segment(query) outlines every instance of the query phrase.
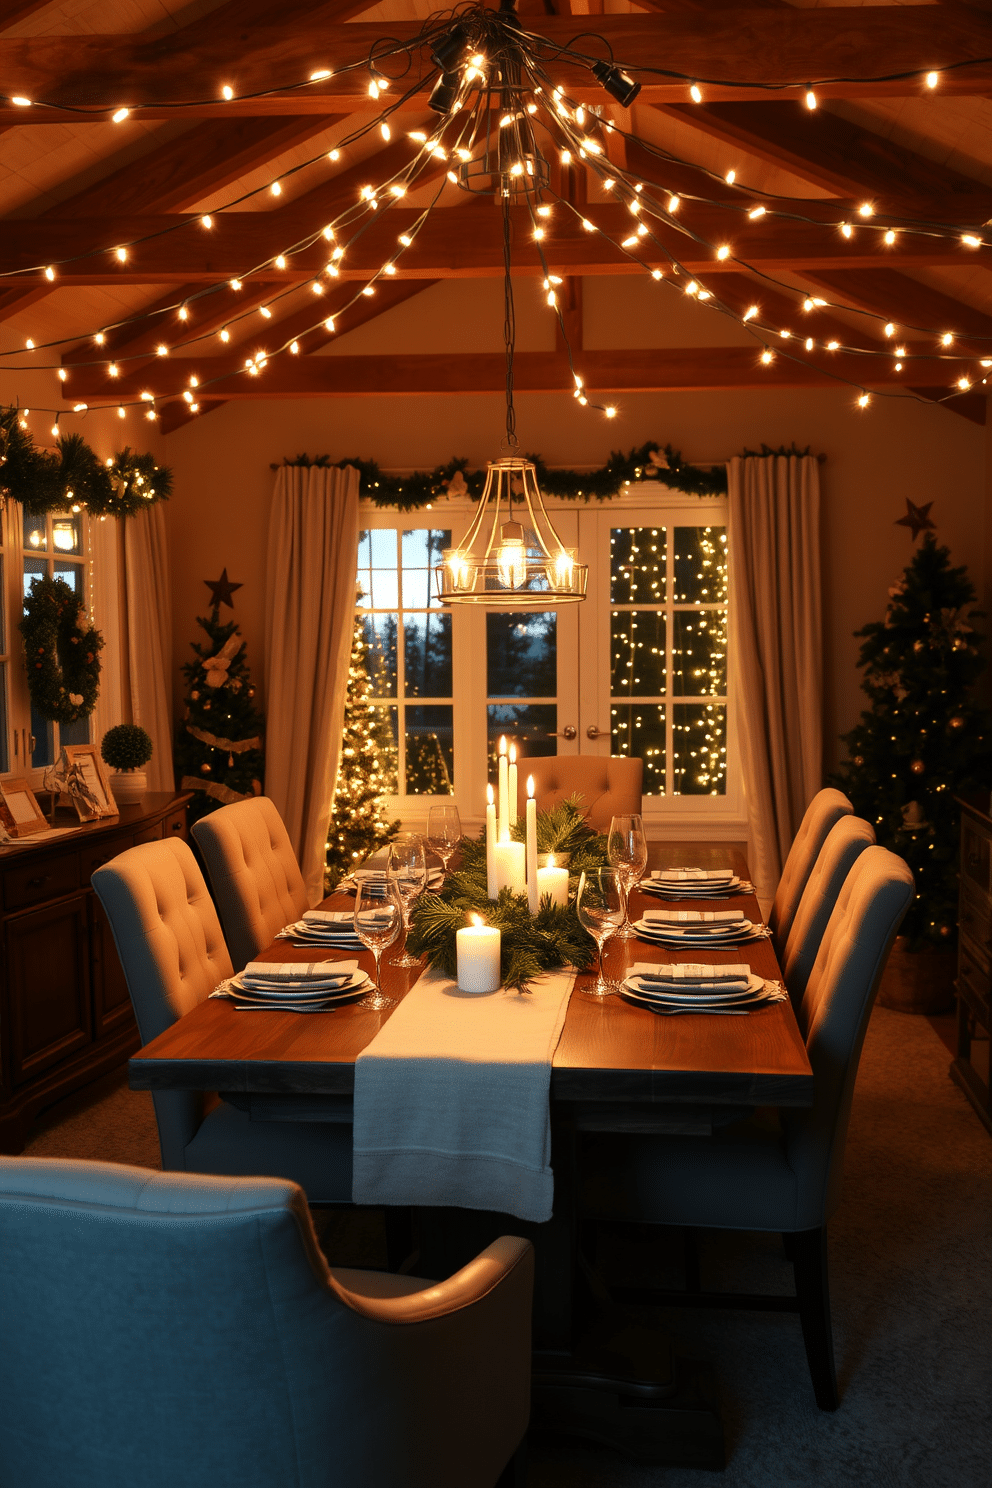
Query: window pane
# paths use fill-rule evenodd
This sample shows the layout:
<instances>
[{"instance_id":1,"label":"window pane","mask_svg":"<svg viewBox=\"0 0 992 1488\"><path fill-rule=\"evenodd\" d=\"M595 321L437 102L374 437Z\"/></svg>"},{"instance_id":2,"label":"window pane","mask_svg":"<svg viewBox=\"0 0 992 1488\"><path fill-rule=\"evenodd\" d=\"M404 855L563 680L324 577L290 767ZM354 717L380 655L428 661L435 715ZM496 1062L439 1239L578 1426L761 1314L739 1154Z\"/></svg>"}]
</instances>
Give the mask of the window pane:
<instances>
[{"instance_id":1,"label":"window pane","mask_svg":"<svg viewBox=\"0 0 992 1488\"><path fill-rule=\"evenodd\" d=\"M33 517L25 513L23 519L23 545L25 550L47 551L46 519L42 517Z\"/></svg>"},{"instance_id":2,"label":"window pane","mask_svg":"<svg viewBox=\"0 0 992 1488\"><path fill-rule=\"evenodd\" d=\"M665 644L666 622L664 613L653 610L613 612L611 616L611 688L613 696L662 696L666 690Z\"/></svg>"},{"instance_id":3,"label":"window pane","mask_svg":"<svg viewBox=\"0 0 992 1488\"><path fill-rule=\"evenodd\" d=\"M727 561L726 528L707 526L703 527L676 527L674 535L674 599L676 603L725 603L727 599Z\"/></svg>"},{"instance_id":4,"label":"window pane","mask_svg":"<svg viewBox=\"0 0 992 1488\"><path fill-rule=\"evenodd\" d=\"M666 760L665 707L660 704L634 704L614 703L611 708L611 754L626 755L641 759L643 763L643 779L642 790L645 795L664 795L666 791Z\"/></svg>"},{"instance_id":5,"label":"window pane","mask_svg":"<svg viewBox=\"0 0 992 1488\"><path fill-rule=\"evenodd\" d=\"M367 648L367 666L372 685L372 695L376 697L395 697L397 693L397 618L395 614L366 616L363 622L365 644Z\"/></svg>"},{"instance_id":6,"label":"window pane","mask_svg":"<svg viewBox=\"0 0 992 1488\"><path fill-rule=\"evenodd\" d=\"M408 706L405 711L406 769L406 792L415 795L452 795L453 788L453 707L448 706Z\"/></svg>"},{"instance_id":7,"label":"window pane","mask_svg":"<svg viewBox=\"0 0 992 1488\"><path fill-rule=\"evenodd\" d=\"M369 529L360 533L357 579L363 593L362 606L383 609L395 609L399 604L396 533L394 529Z\"/></svg>"},{"instance_id":8,"label":"window pane","mask_svg":"<svg viewBox=\"0 0 992 1488\"><path fill-rule=\"evenodd\" d=\"M80 554L82 550L80 518L76 515L69 514L53 515L52 524L52 539L53 547L56 552Z\"/></svg>"},{"instance_id":9,"label":"window pane","mask_svg":"<svg viewBox=\"0 0 992 1488\"><path fill-rule=\"evenodd\" d=\"M31 757L32 767L37 768L54 764L54 729L52 723L44 719L31 704L31 732L35 739L35 745Z\"/></svg>"},{"instance_id":10,"label":"window pane","mask_svg":"<svg viewBox=\"0 0 992 1488\"><path fill-rule=\"evenodd\" d=\"M509 744L516 743L519 762L529 757L556 755L557 751L557 706L553 704L524 705L490 704L487 709L487 726L489 769L490 777L496 777L499 738L505 735ZM520 779L526 780L526 772L522 771Z\"/></svg>"},{"instance_id":11,"label":"window pane","mask_svg":"<svg viewBox=\"0 0 992 1488\"><path fill-rule=\"evenodd\" d=\"M552 697L557 695L557 614L553 612L518 613L491 612L486 615L487 639L487 696L492 697Z\"/></svg>"},{"instance_id":12,"label":"window pane","mask_svg":"<svg viewBox=\"0 0 992 1488\"><path fill-rule=\"evenodd\" d=\"M424 613L404 616L404 673L406 696L411 697L450 697L452 693L452 650L450 614Z\"/></svg>"},{"instance_id":13,"label":"window pane","mask_svg":"<svg viewBox=\"0 0 992 1488\"><path fill-rule=\"evenodd\" d=\"M403 531L401 548L402 558L402 581L403 605L405 609L422 609L441 605L435 591L433 569L441 564L444 549L451 546L451 531L441 529L414 529Z\"/></svg>"},{"instance_id":14,"label":"window pane","mask_svg":"<svg viewBox=\"0 0 992 1488\"><path fill-rule=\"evenodd\" d=\"M0 666L0 772L6 772L10 770L7 698L8 677L9 671L7 662L2 662Z\"/></svg>"},{"instance_id":15,"label":"window pane","mask_svg":"<svg viewBox=\"0 0 992 1488\"><path fill-rule=\"evenodd\" d=\"M726 612L721 610L698 610L693 612L676 611L673 616L672 691L675 695L704 696L727 696L727 627Z\"/></svg>"},{"instance_id":16,"label":"window pane","mask_svg":"<svg viewBox=\"0 0 992 1488\"><path fill-rule=\"evenodd\" d=\"M616 528L611 530L611 602L619 604L638 603L664 603L665 596L666 529L661 527L644 528Z\"/></svg>"},{"instance_id":17,"label":"window pane","mask_svg":"<svg viewBox=\"0 0 992 1488\"><path fill-rule=\"evenodd\" d=\"M387 706L372 708L374 737L377 750L377 759L382 780L382 788L388 794L396 794L398 790L398 736L397 707Z\"/></svg>"},{"instance_id":18,"label":"window pane","mask_svg":"<svg viewBox=\"0 0 992 1488\"><path fill-rule=\"evenodd\" d=\"M43 559L24 557L24 573L23 577L25 598L30 592L35 578L47 575L47 562Z\"/></svg>"},{"instance_id":19,"label":"window pane","mask_svg":"<svg viewBox=\"0 0 992 1488\"><path fill-rule=\"evenodd\" d=\"M0 653L5 654L7 650L6 639L6 602L5 579L5 559L0 553Z\"/></svg>"},{"instance_id":20,"label":"window pane","mask_svg":"<svg viewBox=\"0 0 992 1488\"><path fill-rule=\"evenodd\" d=\"M83 574L82 565L63 561L55 561L54 566L54 576L60 578L76 593L81 595Z\"/></svg>"},{"instance_id":21,"label":"window pane","mask_svg":"<svg viewBox=\"0 0 992 1488\"><path fill-rule=\"evenodd\" d=\"M726 709L723 705L704 704L692 705L675 705L673 713L673 786L675 794L691 795L724 795L726 791Z\"/></svg>"},{"instance_id":22,"label":"window pane","mask_svg":"<svg viewBox=\"0 0 992 1488\"><path fill-rule=\"evenodd\" d=\"M61 724L59 732L60 745L73 744L86 744L90 742L90 727L91 717L87 717L70 724Z\"/></svg>"}]
</instances>

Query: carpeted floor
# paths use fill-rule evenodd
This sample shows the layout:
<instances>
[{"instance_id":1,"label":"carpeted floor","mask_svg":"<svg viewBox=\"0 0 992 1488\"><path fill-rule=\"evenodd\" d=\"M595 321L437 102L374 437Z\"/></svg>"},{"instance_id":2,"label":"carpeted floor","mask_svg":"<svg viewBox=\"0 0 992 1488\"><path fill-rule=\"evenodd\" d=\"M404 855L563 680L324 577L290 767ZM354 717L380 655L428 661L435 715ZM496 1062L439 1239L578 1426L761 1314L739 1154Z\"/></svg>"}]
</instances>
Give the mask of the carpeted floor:
<instances>
[{"instance_id":1,"label":"carpeted floor","mask_svg":"<svg viewBox=\"0 0 992 1488\"><path fill-rule=\"evenodd\" d=\"M729 1458L725 1474L643 1466L584 1443L534 1443L531 1456L530 1488L686 1488L711 1482L724 1488L852 1488L987 1488L992 1478L990 1319L992 1286L992 1142L948 1074L948 1049L929 1021L876 1008L864 1049L849 1138L843 1201L830 1229L833 1318L843 1404L835 1415L817 1411L810 1386L797 1318L791 1315L671 1312L662 1318L686 1354L707 1358L717 1365ZM32 1154L94 1158L159 1166L151 1098L109 1079L51 1113L26 1149ZM704 1284L744 1290L787 1290L790 1276L777 1237L715 1236L703 1247ZM324 1246L339 1264L381 1264L374 1228L339 1223L323 1231ZM608 1267L647 1279L664 1260L634 1240L614 1241Z\"/></svg>"}]
</instances>

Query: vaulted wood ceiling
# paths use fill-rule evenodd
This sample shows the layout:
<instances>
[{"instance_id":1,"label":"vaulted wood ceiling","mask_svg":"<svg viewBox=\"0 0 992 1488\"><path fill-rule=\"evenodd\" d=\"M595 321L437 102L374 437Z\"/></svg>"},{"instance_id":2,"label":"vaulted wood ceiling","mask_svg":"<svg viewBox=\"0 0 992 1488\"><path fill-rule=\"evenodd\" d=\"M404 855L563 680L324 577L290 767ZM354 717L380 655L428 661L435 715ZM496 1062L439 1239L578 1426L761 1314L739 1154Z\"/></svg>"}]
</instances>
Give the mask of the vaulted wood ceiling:
<instances>
[{"instance_id":1,"label":"vaulted wood ceiling","mask_svg":"<svg viewBox=\"0 0 992 1488\"><path fill-rule=\"evenodd\" d=\"M431 8L427 0L383 0L373 8L348 0L195 0L10 0L0 11L0 76L3 93L65 104L78 113L0 103L0 275L0 328L0 366L31 337L39 348L26 364L63 364L65 406L132 398L152 386L165 432L192 417L182 396L192 367L208 369L198 417L230 399L493 391L503 387L502 359L493 354L347 355L348 333L445 279L498 277L504 269L492 206L450 188L389 281L371 298L341 309L430 197L422 176L410 201L371 226L319 304L335 329L317 328L309 283L327 260L326 244L295 254L284 271L247 272L320 228L369 181L381 180L410 156L408 141L364 142L332 165L326 154L372 107L363 72L332 76L303 90L216 104L222 83L242 94L285 86L320 68L361 60L380 37L414 35ZM702 104L689 103L684 81L651 79L628 115L614 108L613 118L689 163L738 176L733 188L676 164L664 166L665 187L711 198L685 208L702 247L670 234L680 261L732 306L760 300L764 313L803 336L815 322L817 336L886 348L881 326L858 312L893 321L912 355L914 392L946 399L961 366L940 359L926 328L954 331L957 346L979 356L992 332L992 250L970 251L955 238L902 236L887 250L876 233L846 239L818 228L869 198L877 212L976 226L992 218L992 59L992 41L992 19L983 3L827 4L780 0L520 0L532 28L560 42L593 27L623 60L709 78L765 80L884 75L884 81L818 84L815 112L794 96L771 102L735 85L707 84ZM888 359L860 359L842 351L763 366L739 336L725 344L638 351L582 350L582 280L638 272L603 236L558 213L545 246L563 285L567 333L588 387L609 391L830 385L832 370L868 388L907 385ZM572 384L562 344L556 352L518 352L516 383L520 389L555 390ZM743 224L720 203L739 203L739 185L785 198L775 205L815 221ZM573 171L563 183L594 224L616 239L626 211ZM245 353L258 342L261 307L270 346L299 337L299 356L273 358L262 376L244 375ZM515 232L514 273L531 277L545 272L523 219ZM806 319L787 290L761 282L763 272L832 303ZM629 144L624 161L646 180L661 180L658 159ZM969 390L947 405L983 423L985 394ZM423 93L393 119L398 135L427 118ZM589 74L555 64L562 83L589 98ZM733 225L733 257L718 264L706 244L727 231ZM941 71L937 90L891 75L921 68ZM148 105L118 125L107 119L106 104ZM283 193L240 197L279 177ZM135 243L122 263L107 249ZM93 332L108 328L96 362ZM60 263L53 283L39 265ZM342 353L323 356L332 334Z\"/></svg>"}]
</instances>

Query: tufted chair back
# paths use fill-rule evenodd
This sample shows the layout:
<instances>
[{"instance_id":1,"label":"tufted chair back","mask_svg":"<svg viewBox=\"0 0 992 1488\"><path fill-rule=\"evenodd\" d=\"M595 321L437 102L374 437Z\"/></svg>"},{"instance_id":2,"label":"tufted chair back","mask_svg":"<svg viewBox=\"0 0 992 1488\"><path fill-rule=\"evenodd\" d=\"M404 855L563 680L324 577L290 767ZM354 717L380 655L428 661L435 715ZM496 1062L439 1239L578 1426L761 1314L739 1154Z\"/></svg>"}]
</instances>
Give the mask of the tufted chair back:
<instances>
[{"instance_id":1,"label":"tufted chair back","mask_svg":"<svg viewBox=\"0 0 992 1488\"><path fill-rule=\"evenodd\" d=\"M128 849L92 874L92 885L108 917L130 993L142 1042L147 1044L202 1001L233 969L215 908L192 851L185 842L172 838ZM194 1091L155 1092L154 1101L165 1168L183 1168L185 1148L199 1127L204 1109L202 1094Z\"/></svg>"},{"instance_id":2,"label":"tufted chair back","mask_svg":"<svg viewBox=\"0 0 992 1488\"><path fill-rule=\"evenodd\" d=\"M865 849L875 843L875 834L869 822L854 816L843 816L831 828L810 874L786 942L782 965L785 981L795 1008L800 1006L811 970L837 899L855 861Z\"/></svg>"},{"instance_id":3,"label":"tufted chair back","mask_svg":"<svg viewBox=\"0 0 992 1488\"><path fill-rule=\"evenodd\" d=\"M308 895L286 827L273 801L263 796L231 804L197 821L191 830L203 856L235 969L240 970L272 941L277 931L296 919L309 907Z\"/></svg>"},{"instance_id":4,"label":"tufted chair back","mask_svg":"<svg viewBox=\"0 0 992 1488\"><path fill-rule=\"evenodd\" d=\"M643 809L641 800L643 765L641 759L622 756L547 756L522 759L518 766L518 819L524 819L527 777L533 775L538 810L546 810L578 792L583 798L582 806L590 826L598 832L608 832L613 815L639 813Z\"/></svg>"},{"instance_id":5,"label":"tufted chair back","mask_svg":"<svg viewBox=\"0 0 992 1488\"><path fill-rule=\"evenodd\" d=\"M814 864L829 831L841 816L853 814L853 805L843 793L833 788L823 788L813 799L805 813L786 860L768 919L776 952L781 962L797 909Z\"/></svg>"},{"instance_id":6,"label":"tufted chair back","mask_svg":"<svg viewBox=\"0 0 992 1488\"><path fill-rule=\"evenodd\" d=\"M829 920L796 1015L814 1074L814 1104L808 1109L782 1112L788 1164L797 1178L797 1230L824 1225L838 1203L850 1110L862 1046L877 988L895 936L914 895L914 879L903 859L879 846L868 846L858 855L844 883Z\"/></svg>"}]
</instances>

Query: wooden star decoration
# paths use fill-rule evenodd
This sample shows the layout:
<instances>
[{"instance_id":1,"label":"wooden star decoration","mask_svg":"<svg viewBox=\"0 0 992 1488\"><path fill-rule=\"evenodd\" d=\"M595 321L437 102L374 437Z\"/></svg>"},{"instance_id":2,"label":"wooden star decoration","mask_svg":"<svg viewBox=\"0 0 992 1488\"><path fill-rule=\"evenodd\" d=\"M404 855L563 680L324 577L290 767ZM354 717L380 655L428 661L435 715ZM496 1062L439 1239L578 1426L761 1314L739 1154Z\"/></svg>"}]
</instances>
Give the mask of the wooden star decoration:
<instances>
[{"instance_id":1,"label":"wooden star decoration","mask_svg":"<svg viewBox=\"0 0 992 1488\"><path fill-rule=\"evenodd\" d=\"M918 506L906 497L907 512L905 516L895 521L894 525L902 525L910 529L914 543L921 531L930 530L936 530L935 524L928 516L933 503L929 502Z\"/></svg>"},{"instance_id":2,"label":"wooden star decoration","mask_svg":"<svg viewBox=\"0 0 992 1488\"><path fill-rule=\"evenodd\" d=\"M217 581L204 580L205 584L212 592L212 606L217 609L222 603L233 609L233 593L243 584L229 581L226 567Z\"/></svg>"}]
</instances>

